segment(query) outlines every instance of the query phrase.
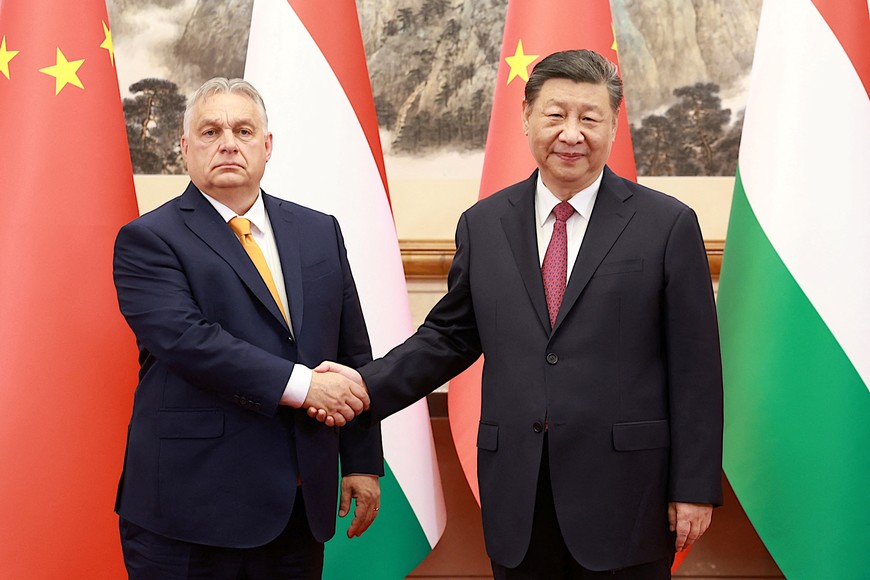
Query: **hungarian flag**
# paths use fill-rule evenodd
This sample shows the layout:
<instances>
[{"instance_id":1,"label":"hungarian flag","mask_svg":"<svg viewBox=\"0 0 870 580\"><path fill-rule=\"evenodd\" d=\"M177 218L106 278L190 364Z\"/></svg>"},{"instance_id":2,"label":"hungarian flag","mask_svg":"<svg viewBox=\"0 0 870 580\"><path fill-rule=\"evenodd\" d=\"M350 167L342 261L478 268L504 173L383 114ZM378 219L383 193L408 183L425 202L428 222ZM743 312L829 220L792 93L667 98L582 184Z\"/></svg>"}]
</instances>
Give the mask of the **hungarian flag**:
<instances>
[{"instance_id":1,"label":"hungarian flag","mask_svg":"<svg viewBox=\"0 0 870 580\"><path fill-rule=\"evenodd\" d=\"M103 0L2 0L0 6L0 194L4 208L0 240L0 399L0 578L118 578L124 575L116 516L112 511L137 371L135 341L118 310L112 279L113 242L119 227L138 215L107 10Z\"/></svg>"},{"instance_id":2,"label":"hungarian flag","mask_svg":"<svg viewBox=\"0 0 870 580\"><path fill-rule=\"evenodd\" d=\"M269 115L269 127L274 135L274 149L263 184L266 192L336 216L341 225L376 358L383 355L413 332L403 270L389 199L376 115L354 0L331 2L328 11L319 0L255 0L244 76L263 94ZM362 537L348 540L345 534L351 515L340 521L336 537L327 544L324 578L404 578L431 550L440 538L446 524L446 514L426 401L422 401L382 422L386 475L381 481L381 508L378 518Z\"/></svg>"},{"instance_id":3,"label":"hungarian flag","mask_svg":"<svg viewBox=\"0 0 870 580\"><path fill-rule=\"evenodd\" d=\"M509 0L501 54L487 141L479 198L484 198L529 176L536 166L523 130L521 113L525 84L534 65L549 54L570 49L592 49L618 64L618 56L609 0ZM483 360L481 359L450 382L448 394L449 420L456 450L471 489L479 503L476 442L481 406L481 383ZM625 103L619 111L617 136L607 165L621 176L636 181L636 172Z\"/></svg>"},{"instance_id":4,"label":"hungarian flag","mask_svg":"<svg viewBox=\"0 0 870 580\"><path fill-rule=\"evenodd\" d=\"M866 578L870 541L870 305L870 226L870 18L867 0L766 0L762 8L718 298L725 381L725 470L738 499L780 569L789 578Z\"/></svg>"}]
</instances>

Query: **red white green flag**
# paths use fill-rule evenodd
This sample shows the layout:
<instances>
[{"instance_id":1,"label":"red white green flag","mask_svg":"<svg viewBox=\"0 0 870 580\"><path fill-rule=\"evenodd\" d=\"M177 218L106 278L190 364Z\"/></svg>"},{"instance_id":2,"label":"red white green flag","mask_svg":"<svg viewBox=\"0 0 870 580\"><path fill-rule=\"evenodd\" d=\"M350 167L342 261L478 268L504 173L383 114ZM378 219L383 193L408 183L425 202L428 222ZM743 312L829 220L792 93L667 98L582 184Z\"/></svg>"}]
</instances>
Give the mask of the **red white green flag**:
<instances>
[{"instance_id":1,"label":"red white green flag","mask_svg":"<svg viewBox=\"0 0 870 580\"><path fill-rule=\"evenodd\" d=\"M135 341L118 310L112 279L112 247L118 228L138 215L107 10L104 0L3 0L0 4L0 196L4 209L0 240L0 399L0 578L54 579L59 578L119 579L124 573L113 501L122 464L126 429L137 371Z\"/></svg>"},{"instance_id":2,"label":"red white green flag","mask_svg":"<svg viewBox=\"0 0 870 580\"><path fill-rule=\"evenodd\" d=\"M402 264L391 210L375 111L356 8L355 0L330 1L328 10L318 0L255 0L244 76L263 94L275 143L263 186L267 192L337 216L341 225L371 339L374 356L378 358L406 339L413 331ZM382 499L378 518L362 537L348 540L345 534L351 516L339 521L336 537L327 543L324 578L388 579L406 577L438 542L447 522L427 406L425 399L382 422L386 475L381 481Z\"/></svg>"},{"instance_id":3,"label":"red white green flag","mask_svg":"<svg viewBox=\"0 0 870 580\"><path fill-rule=\"evenodd\" d=\"M718 300L723 354L726 408L724 463L727 476L748 517L785 576L791 579L866 579L870 538L870 308L870 226L870 39L870 18L867 0L766 0L763 5L751 78Z\"/></svg>"},{"instance_id":4,"label":"red white green flag","mask_svg":"<svg viewBox=\"0 0 870 580\"><path fill-rule=\"evenodd\" d=\"M523 130L521 113L525 84L534 65L545 56L557 51L586 48L597 51L618 65L617 44L608 0L509 0L494 99L488 133L479 197L484 198L514 183L528 178L536 166ZM481 381L483 358L450 382L448 394L449 419L457 453L472 491L479 502L476 443L481 406ZM625 104L618 116L618 131L608 164L618 175L636 181L636 171Z\"/></svg>"}]
</instances>

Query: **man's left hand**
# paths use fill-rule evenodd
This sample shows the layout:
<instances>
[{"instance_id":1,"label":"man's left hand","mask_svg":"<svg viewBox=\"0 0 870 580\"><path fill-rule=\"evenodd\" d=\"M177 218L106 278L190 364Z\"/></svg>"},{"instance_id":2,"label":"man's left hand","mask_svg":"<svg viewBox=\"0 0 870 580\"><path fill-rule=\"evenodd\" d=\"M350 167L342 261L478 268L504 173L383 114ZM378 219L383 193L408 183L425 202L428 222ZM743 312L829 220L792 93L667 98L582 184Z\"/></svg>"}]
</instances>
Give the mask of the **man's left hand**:
<instances>
[{"instance_id":1,"label":"man's left hand","mask_svg":"<svg viewBox=\"0 0 870 580\"><path fill-rule=\"evenodd\" d=\"M669 502L668 517L671 531L677 531L675 548L677 552L687 549L706 532L711 522L713 507L709 504L703 504L679 502Z\"/></svg>"},{"instance_id":2,"label":"man's left hand","mask_svg":"<svg viewBox=\"0 0 870 580\"><path fill-rule=\"evenodd\" d=\"M350 509L351 499L355 499L354 517L347 531L348 538L362 535L368 528L374 520L380 508L380 489L378 476L365 474L345 475L341 481L341 491L339 511L339 516L345 517Z\"/></svg>"}]
</instances>

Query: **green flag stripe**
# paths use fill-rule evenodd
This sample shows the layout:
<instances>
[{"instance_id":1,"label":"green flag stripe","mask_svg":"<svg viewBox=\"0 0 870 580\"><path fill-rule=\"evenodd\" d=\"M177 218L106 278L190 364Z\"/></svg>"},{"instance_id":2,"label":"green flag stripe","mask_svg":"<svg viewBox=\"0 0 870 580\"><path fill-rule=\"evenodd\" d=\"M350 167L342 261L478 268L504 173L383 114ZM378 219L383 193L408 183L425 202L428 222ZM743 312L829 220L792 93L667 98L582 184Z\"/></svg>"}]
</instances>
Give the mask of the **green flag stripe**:
<instances>
[{"instance_id":1,"label":"green flag stripe","mask_svg":"<svg viewBox=\"0 0 870 580\"><path fill-rule=\"evenodd\" d=\"M389 466L385 462L385 476L380 479L381 493L381 508L377 517L369 529L360 537L348 539L346 533L353 516L353 505L350 513L344 518L338 518L335 538L327 542L323 578L327 580L381 580L393 578L404 578L430 553L432 549L412 508Z\"/></svg>"},{"instance_id":2,"label":"green flag stripe","mask_svg":"<svg viewBox=\"0 0 870 580\"><path fill-rule=\"evenodd\" d=\"M851 362L777 254L750 208L738 170L718 295L724 371L726 416L724 459L725 471L744 509L779 566L789 579L832 578L845 579L866 577L870 531L870 394Z\"/></svg>"}]
</instances>

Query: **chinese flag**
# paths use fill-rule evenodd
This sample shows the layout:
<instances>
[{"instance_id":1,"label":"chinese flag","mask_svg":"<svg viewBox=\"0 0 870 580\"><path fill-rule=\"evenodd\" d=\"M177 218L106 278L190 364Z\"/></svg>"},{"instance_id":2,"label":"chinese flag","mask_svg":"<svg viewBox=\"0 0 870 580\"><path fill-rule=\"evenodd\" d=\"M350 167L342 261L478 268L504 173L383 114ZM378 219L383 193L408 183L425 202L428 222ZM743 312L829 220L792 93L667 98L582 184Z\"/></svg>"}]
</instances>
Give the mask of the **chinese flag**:
<instances>
[{"instance_id":1,"label":"chinese flag","mask_svg":"<svg viewBox=\"0 0 870 580\"><path fill-rule=\"evenodd\" d=\"M122 578L124 574L113 502L120 470L136 372L135 342L119 313L112 283L112 248L119 226L138 215L106 6L103 0L3 0L0 4L0 179L3 210L0 231L0 305L0 481L0 578Z\"/></svg>"}]
</instances>

